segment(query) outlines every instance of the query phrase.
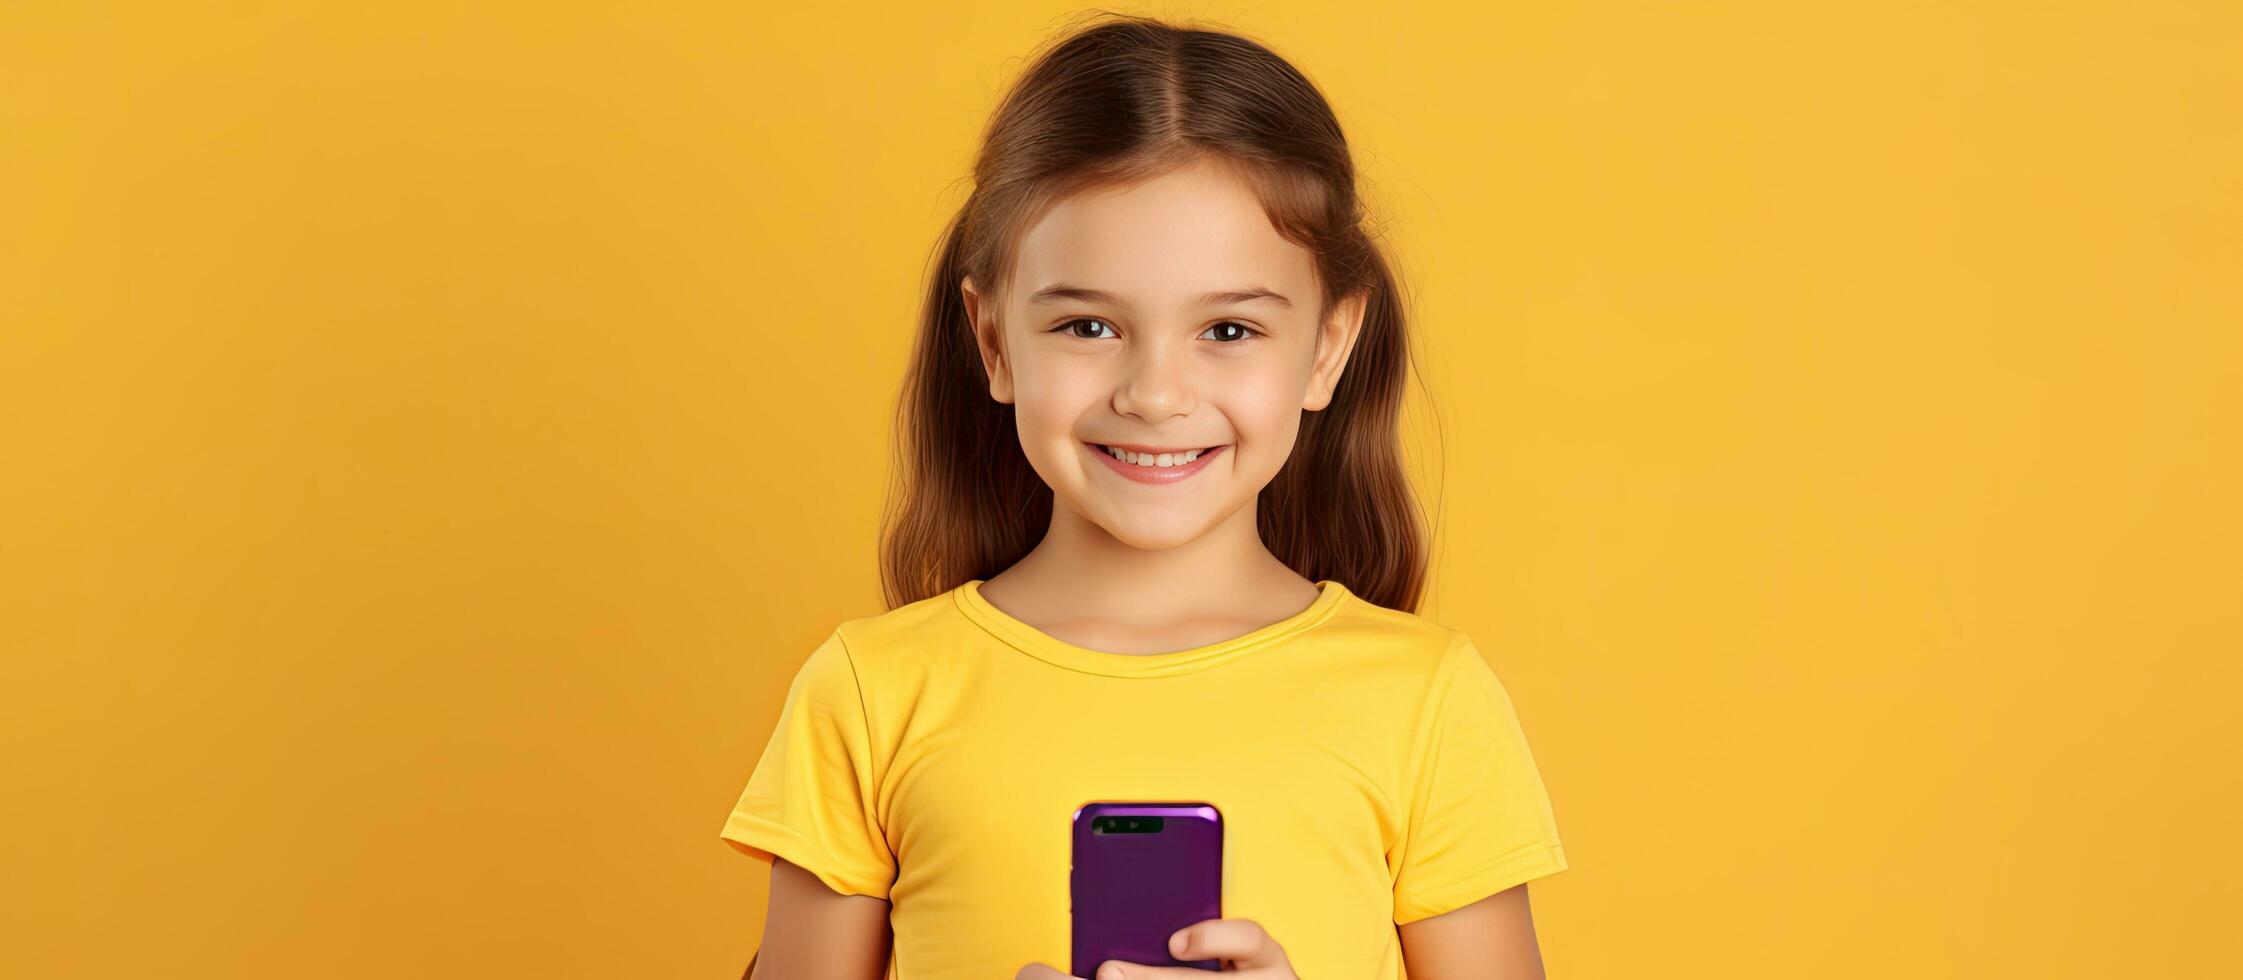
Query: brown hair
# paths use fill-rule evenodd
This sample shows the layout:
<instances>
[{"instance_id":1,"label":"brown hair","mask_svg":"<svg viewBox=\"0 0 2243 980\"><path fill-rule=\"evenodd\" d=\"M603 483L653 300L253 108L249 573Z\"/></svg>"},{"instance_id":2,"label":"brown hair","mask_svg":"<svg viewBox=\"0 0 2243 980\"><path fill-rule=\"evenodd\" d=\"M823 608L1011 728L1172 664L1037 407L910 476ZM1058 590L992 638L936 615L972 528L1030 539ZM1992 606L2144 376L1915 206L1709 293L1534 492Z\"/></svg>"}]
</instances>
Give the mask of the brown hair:
<instances>
[{"instance_id":1,"label":"brown hair","mask_svg":"<svg viewBox=\"0 0 2243 980\"><path fill-rule=\"evenodd\" d=\"M1328 406L1304 414L1292 456L1257 498L1257 524L1262 541L1278 559L1309 580L1334 579L1376 605L1416 612L1426 570L1426 533L1400 457L1399 426L1409 360L1405 314L1387 258L1367 228L1348 145L1331 107L1304 74L1267 48L1243 36L1094 10L1099 22L1060 38L1030 64L1000 102L983 134L971 193L942 235L897 413L896 459L880 544L883 591L891 609L1000 572L1027 554L1049 527L1053 495L1021 451L1011 406L992 399L959 290L968 275L987 296L1004 291L1020 234L1061 197L1094 184L1128 184L1202 158L1230 167L1256 189L1276 230L1313 254L1326 314L1340 298L1367 291L1364 324Z\"/></svg>"}]
</instances>

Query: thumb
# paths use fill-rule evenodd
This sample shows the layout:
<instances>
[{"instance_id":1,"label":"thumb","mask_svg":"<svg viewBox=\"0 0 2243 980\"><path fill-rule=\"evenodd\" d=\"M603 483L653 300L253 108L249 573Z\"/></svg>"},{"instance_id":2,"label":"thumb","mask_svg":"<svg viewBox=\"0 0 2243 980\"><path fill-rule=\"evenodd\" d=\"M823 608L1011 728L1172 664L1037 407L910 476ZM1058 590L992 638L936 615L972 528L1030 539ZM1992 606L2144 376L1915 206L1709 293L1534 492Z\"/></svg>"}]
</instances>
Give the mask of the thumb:
<instances>
[{"instance_id":1,"label":"thumb","mask_svg":"<svg viewBox=\"0 0 2243 980\"><path fill-rule=\"evenodd\" d=\"M1176 959L1188 961L1218 960L1228 967L1242 970L1289 966L1289 961L1282 948L1257 921L1243 918L1202 920L1177 931L1170 939L1170 952Z\"/></svg>"}]
</instances>

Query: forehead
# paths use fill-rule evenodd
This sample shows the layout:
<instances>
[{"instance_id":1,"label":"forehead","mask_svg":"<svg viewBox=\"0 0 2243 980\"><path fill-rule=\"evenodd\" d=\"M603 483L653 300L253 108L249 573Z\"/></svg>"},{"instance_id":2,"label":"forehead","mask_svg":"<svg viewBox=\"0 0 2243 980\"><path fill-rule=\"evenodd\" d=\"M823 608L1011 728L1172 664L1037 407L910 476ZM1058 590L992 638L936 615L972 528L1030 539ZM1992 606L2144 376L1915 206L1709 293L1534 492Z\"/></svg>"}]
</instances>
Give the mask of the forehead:
<instances>
[{"instance_id":1,"label":"forehead","mask_svg":"<svg viewBox=\"0 0 2243 980\"><path fill-rule=\"evenodd\" d=\"M1311 253L1279 235L1250 185L1214 166L1194 165L1165 173L1133 185L1088 188L1056 203L1021 236L1012 296L1023 297L1058 283L1118 293L1128 303L1155 308L1183 308L1205 293L1251 285L1265 286L1299 300L1310 294L1314 275Z\"/></svg>"}]
</instances>

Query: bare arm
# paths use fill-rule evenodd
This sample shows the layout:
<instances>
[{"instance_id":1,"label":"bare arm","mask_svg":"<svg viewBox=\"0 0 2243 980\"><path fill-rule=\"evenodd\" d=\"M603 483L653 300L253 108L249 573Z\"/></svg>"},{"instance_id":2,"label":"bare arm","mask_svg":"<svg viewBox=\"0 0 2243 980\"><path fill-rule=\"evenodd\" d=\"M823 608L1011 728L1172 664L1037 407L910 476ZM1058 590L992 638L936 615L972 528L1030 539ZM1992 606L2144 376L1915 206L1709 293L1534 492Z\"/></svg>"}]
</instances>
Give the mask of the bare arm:
<instances>
[{"instance_id":1,"label":"bare arm","mask_svg":"<svg viewBox=\"0 0 2243 980\"><path fill-rule=\"evenodd\" d=\"M1399 926L1407 974L1414 980L1544 980L1545 976L1531 917L1526 884L1521 884L1450 912Z\"/></svg>"},{"instance_id":2,"label":"bare arm","mask_svg":"<svg viewBox=\"0 0 2243 980\"><path fill-rule=\"evenodd\" d=\"M773 858L769 905L762 941L742 980L783 977L787 980L883 980L890 947L889 902L868 896L837 894L812 873L781 858ZM763 953L772 954L772 962L758 966Z\"/></svg>"}]
</instances>

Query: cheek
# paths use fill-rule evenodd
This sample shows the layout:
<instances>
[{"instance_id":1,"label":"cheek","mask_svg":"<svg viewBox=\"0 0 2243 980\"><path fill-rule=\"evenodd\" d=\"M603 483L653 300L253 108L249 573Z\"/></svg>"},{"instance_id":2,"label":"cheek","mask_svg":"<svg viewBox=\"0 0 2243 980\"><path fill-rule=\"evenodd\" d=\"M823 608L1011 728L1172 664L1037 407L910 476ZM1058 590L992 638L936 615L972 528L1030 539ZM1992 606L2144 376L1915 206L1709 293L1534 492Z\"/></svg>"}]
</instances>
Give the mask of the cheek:
<instances>
[{"instance_id":1,"label":"cheek","mask_svg":"<svg viewBox=\"0 0 2243 980\"><path fill-rule=\"evenodd\" d=\"M1219 404L1238 432L1242 441L1279 435L1297 425L1302 401L1303 381L1287 372L1272 369L1240 373L1224 380Z\"/></svg>"},{"instance_id":2,"label":"cheek","mask_svg":"<svg viewBox=\"0 0 2243 980\"><path fill-rule=\"evenodd\" d=\"M1034 370L1024 370L1017 377L1013 407L1015 423L1024 446L1037 453L1072 452L1078 423L1091 410L1097 399L1096 388L1080 373L1048 365Z\"/></svg>"}]
</instances>

